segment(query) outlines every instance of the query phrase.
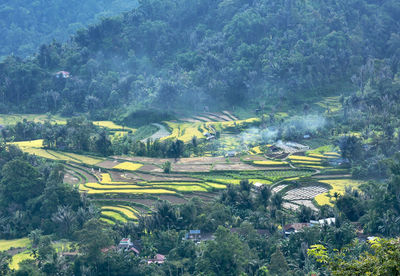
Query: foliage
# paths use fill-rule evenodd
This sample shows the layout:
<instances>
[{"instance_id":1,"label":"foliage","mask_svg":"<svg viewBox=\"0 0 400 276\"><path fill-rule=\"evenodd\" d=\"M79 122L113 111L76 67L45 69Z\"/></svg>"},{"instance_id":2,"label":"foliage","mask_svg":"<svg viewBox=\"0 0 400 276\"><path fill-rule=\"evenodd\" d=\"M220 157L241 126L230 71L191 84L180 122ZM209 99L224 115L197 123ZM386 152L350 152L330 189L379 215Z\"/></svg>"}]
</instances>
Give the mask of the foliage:
<instances>
[{"instance_id":1,"label":"foliage","mask_svg":"<svg viewBox=\"0 0 400 276\"><path fill-rule=\"evenodd\" d=\"M317 261L326 265L332 273L332 275L396 275L400 273L400 247L398 239L380 239L378 238L370 241L371 252L365 252L358 256L353 257L351 246L343 249L339 252L334 253L333 255L329 255L325 247L321 245L314 245L307 253L317 259Z\"/></svg>"}]
</instances>

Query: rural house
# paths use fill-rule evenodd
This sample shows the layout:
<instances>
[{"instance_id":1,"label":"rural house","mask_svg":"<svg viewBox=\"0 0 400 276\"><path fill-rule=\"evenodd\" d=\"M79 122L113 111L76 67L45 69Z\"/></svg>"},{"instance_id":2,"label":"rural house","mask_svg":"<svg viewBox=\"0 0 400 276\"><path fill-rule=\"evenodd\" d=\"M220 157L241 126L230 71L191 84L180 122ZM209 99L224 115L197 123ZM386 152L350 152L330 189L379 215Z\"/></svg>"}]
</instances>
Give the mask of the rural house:
<instances>
[{"instance_id":1,"label":"rural house","mask_svg":"<svg viewBox=\"0 0 400 276\"><path fill-rule=\"evenodd\" d=\"M70 77L70 72L64 71L60 71L58 72L54 75L58 78L62 78L66 79Z\"/></svg>"},{"instance_id":2,"label":"rural house","mask_svg":"<svg viewBox=\"0 0 400 276\"><path fill-rule=\"evenodd\" d=\"M163 264L165 261L166 257L164 255L160 254L156 254L154 258L152 259L150 259L146 262L149 264Z\"/></svg>"}]
</instances>

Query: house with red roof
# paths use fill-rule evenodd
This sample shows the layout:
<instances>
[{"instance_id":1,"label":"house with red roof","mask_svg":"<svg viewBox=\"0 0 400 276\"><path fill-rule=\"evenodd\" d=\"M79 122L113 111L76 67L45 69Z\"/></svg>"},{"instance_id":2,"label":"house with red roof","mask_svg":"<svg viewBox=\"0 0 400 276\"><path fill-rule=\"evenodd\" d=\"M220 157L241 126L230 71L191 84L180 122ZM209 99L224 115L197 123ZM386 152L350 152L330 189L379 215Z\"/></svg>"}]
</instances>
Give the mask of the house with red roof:
<instances>
[{"instance_id":1,"label":"house with red roof","mask_svg":"<svg viewBox=\"0 0 400 276\"><path fill-rule=\"evenodd\" d=\"M160 254L156 254L154 258L152 259L150 259L146 262L149 264L163 264L165 262L166 258L164 255Z\"/></svg>"}]
</instances>

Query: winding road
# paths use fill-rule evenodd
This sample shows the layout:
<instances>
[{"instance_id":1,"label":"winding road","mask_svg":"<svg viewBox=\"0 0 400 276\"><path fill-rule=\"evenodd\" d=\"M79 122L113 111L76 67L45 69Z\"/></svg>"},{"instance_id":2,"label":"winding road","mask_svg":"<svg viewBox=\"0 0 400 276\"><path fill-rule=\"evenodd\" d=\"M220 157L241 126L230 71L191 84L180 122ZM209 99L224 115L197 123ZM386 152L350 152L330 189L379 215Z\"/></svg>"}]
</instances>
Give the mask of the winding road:
<instances>
[{"instance_id":1,"label":"winding road","mask_svg":"<svg viewBox=\"0 0 400 276\"><path fill-rule=\"evenodd\" d=\"M141 140L141 142L145 142L149 139L152 139L153 141L157 139L162 139L160 138L166 137L170 135L170 133L164 125L157 123L153 123L152 125L156 126L158 129L158 131L152 135L148 137Z\"/></svg>"}]
</instances>

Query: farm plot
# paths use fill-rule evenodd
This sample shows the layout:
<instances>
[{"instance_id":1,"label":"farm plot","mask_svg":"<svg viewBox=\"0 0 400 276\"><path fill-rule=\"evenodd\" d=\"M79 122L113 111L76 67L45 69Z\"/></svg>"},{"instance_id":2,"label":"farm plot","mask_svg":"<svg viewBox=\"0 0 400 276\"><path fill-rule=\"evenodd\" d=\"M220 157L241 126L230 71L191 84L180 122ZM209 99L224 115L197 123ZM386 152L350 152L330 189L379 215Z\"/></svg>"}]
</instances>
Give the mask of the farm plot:
<instances>
[{"instance_id":1,"label":"farm plot","mask_svg":"<svg viewBox=\"0 0 400 276\"><path fill-rule=\"evenodd\" d=\"M295 188L288 191L286 193L283 197L283 199L290 201L297 200L311 200L318 195L324 193L325 193L329 190L327 188L319 186L307 186L305 187Z\"/></svg>"},{"instance_id":2,"label":"farm plot","mask_svg":"<svg viewBox=\"0 0 400 276\"><path fill-rule=\"evenodd\" d=\"M27 238L20 238L22 239L6 240L0 240L0 251L6 251L12 248L23 248L27 247L30 243L29 239Z\"/></svg>"},{"instance_id":3,"label":"farm plot","mask_svg":"<svg viewBox=\"0 0 400 276\"><path fill-rule=\"evenodd\" d=\"M299 205L304 205L311 208L316 210L316 208L312 203L312 201L315 197L328 191L328 188L327 188L320 186L308 186L304 187L301 187L292 189L286 192L284 196L283 195L283 199L289 202Z\"/></svg>"},{"instance_id":4,"label":"farm plot","mask_svg":"<svg viewBox=\"0 0 400 276\"><path fill-rule=\"evenodd\" d=\"M257 161L259 160L257 160L252 162L254 165L265 166L288 166L288 163L284 161L267 160Z\"/></svg>"},{"instance_id":5,"label":"farm plot","mask_svg":"<svg viewBox=\"0 0 400 276\"><path fill-rule=\"evenodd\" d=\"M122 131L126 131L135 132L136 130L136 129L124 126L119 125L111 121L93 121L93 124L100 127L107 128L111 130Z\"/></svg>"},{"instance_id":6,"label":"farm plot","mask_svg":"<svg viewBox=\"0 0 400 276\"><path fill-rule=\"evenodd\" d=\"M137 163L128 162L124 162L112 167L115 169L131 171L135 171L142 167L144 165Z\"/></svg>"},{"instance_id":7,"label":"farm plot","mask_svg":"<svg viewBox=\"0 0 400 276\"><path fill-rule=\"evenodd\" d=\"M362 181L355 180L349 179L326 179L324 180L319 180L319 182L327 184L331 186L332 188L328 192L318 195L315 199L316 202L320 205L328 205L333 206L331 200L333 200L335 195L340 195L344 194L346 187L349 187L356 188L364 182Z\"/></svg>"},{"instance_id":8,"label":"farm plot","mask_svg":"<svg viewBox=\"0 0 400 276\"><path fill-rule=\"evenodd\" d=\"M103 161L103 159L77 154L58 151L51 150L47 150L43 148L43 139L36 140L19 142L8 143L17 146L24 152L48 159L63 161L68 162L80 163L90 165L94 165Z\"/></svg>"},{"instance_id":9,"label":"farm plot","mask_svg":"<svg viewBox=\"0 0 400 276\"><path fill-rule=\"evenodd\" d=\"M124 222L125 221L119 219L122 217L126 220L136 221L138 219L138 215L139 215L138 211L133 208L129 206L119 205L115 206L102 206L101 209L101 215L105 214L104 215L103 217L110 219L114 221L116 221L115 220Z\"/></svg>"}]
</instances>

